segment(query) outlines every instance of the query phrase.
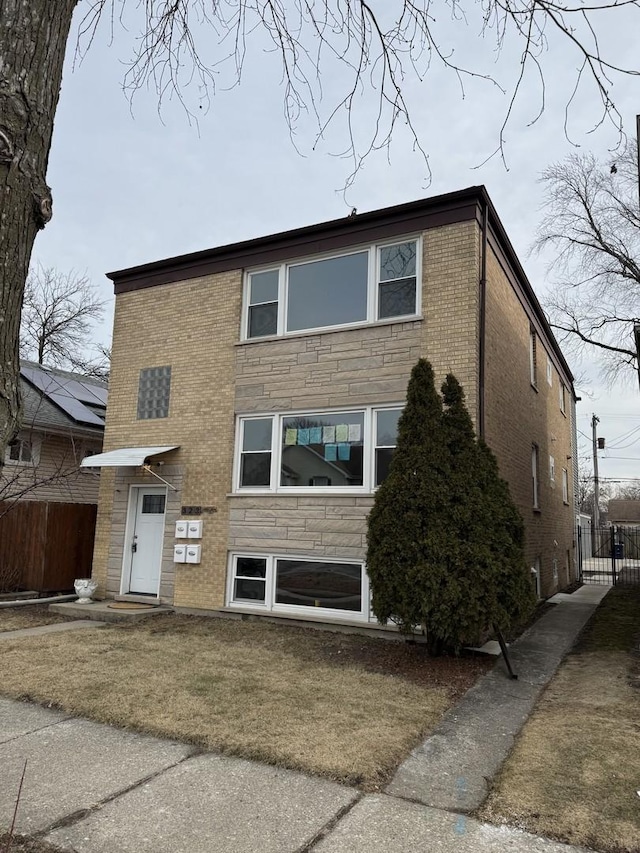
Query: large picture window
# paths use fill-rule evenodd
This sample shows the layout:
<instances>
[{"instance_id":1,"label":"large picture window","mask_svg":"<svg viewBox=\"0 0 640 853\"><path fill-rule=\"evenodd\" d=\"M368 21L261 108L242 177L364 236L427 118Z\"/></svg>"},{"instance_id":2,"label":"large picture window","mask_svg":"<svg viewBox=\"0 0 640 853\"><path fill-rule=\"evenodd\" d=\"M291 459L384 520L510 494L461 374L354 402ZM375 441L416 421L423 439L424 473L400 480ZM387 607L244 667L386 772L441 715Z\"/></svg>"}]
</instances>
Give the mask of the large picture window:
<instances>
[{"instance_id":1,"label":"large picture window","mask_svg":"<svg viewBox=\"0 0 640 853\"><path fill-rule=\"evenodd\" d=\"M397 440L398 423L402 408L396 406L369 408L353 411L333 411L318 413L301 413L241 418L239 422L236 485L237 490L275 491L312 490L321 489L336 492L347 490L369 492L386 478Z\"/></svg>"},{"instance_id":2,"label":"large picture window","mask_svg":"<svg viewBox=\"0 0 640 853\"><path fill-rule=\"evenodd\" d=\"M363 458L364 412L349 412L344 413L286 417L282 418L281 465L280 486L302 486L315 487L319 486L350 487L363 485Z\"/></svg>"},{"instance_id":3,"label":"large picture window","mask_svg":"<svg viewBox=\"0 0 640 853\"><path fill-rule=\"evenodd\" d=\"M310 607L316 613L323 610L336 611L334 615L352 619L368 619L369 588L367 575L362 563L345 561L274 555L247 555L233 554L231 558L228 592L230 605L283 612L307 612Z\"/></svg>"},{"instance_id":4,"label":"large picture window","mask_svg":"<svg viewBox=\"0 0 640 853\"><path fill-rule=\"evenodd\" d=\"M381 320L416 316L419 309L419 268L418 239L411 239L392 244L365 247L360 250L336 256L286 264L274 269L252 271L248 273L245 300L244 338L251 339L324 328L333 328Z\"/></svg>"},{"instance_id":5,"label":"large picture window","mask_svg":"<svg viewBox=\"0 0 640 853\"><path fill-rule=\"evenodd\" d=\"M368 252L290 266L288 270L287 332L366 321L367 314Z\"/></svg>"}]
</instances>

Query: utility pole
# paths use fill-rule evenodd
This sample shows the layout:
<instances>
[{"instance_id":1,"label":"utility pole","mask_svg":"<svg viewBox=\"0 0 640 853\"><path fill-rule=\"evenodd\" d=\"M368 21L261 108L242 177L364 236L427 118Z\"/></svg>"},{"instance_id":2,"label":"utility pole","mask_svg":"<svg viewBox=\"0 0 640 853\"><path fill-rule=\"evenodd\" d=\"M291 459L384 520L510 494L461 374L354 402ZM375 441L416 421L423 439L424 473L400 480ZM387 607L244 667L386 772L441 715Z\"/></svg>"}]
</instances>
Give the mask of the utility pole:
<instances>
[{"instance_id":1,"label":"utility pole","mask_svg":"<svg viewBox=\"0 0 640 853\"><path fill-rule=\"evenodd\" d=\"M592 418L593 461L594 475L594 489L593 512L593 523L594 537L597 536L597 531L599 527L600 520L599 515L599 483L598 464L597 451L598 447L597 434L597 425L600 419L593 413Z\"/></svg>"}]
</instances>

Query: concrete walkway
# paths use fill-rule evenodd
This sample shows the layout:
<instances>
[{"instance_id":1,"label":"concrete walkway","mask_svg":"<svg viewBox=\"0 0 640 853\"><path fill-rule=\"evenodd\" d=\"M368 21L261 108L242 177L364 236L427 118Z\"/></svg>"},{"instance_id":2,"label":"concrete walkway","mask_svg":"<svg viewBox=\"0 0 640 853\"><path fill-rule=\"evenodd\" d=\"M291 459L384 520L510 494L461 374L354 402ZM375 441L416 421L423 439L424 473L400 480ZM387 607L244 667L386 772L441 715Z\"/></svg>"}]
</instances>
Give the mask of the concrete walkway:
<instances>
[{"instance_id":1,"label":"concrete walkway","mask_svg":"<svg viewBox=\"0 0 640 853\"><path fill-rule=\"evenodd\" d=\"M17 814L16 832L35 835L74 853L287 853L414 853L419 850L447 853L570 853L576 849L509 828L488 826L464 815L485 796L486 780L496 772L541 690L608 588L582 588L547 613L510 649L520 680L508 681L502 660L447 716L435 732L401 766L385 794L363 795L357 790L304 774L198 750L188 745L124 731L29 704L0 699L0 828L11 824L19 782L26 762L25 779Z\"/></svg>"},{"instance_id":2,"label":"concrete walkway","mask_svg":"<svg viewBox=\"0 0 640 853\"><path fill-rule=\"evenodd\" d=\"M35 636L63 631L104 627L106 623L90 620L72 620L72 621L56 623L24 629L0 632L0 641L14 639L29 636Z\"/></svg>"},{"instance_id":3,"label":"concrete walkway","mask_svg":"<svg viewBox=\"0 0 640 853\"><path fill-rule=\"evenodd\" d=\"M537 621L509 650L512 666L519 679L508 679L503 659L499 661L495 668L470 689L427 739L400 767L387 789L387 793L441 809L466 813L474 811L486 798L490 783L509 753L516 737L532 710L540 694L555 672L589 618L610 587L597 585L582 587L573 594L555 596L551 601L557 605Z\"/></svg>"}]
</instances>

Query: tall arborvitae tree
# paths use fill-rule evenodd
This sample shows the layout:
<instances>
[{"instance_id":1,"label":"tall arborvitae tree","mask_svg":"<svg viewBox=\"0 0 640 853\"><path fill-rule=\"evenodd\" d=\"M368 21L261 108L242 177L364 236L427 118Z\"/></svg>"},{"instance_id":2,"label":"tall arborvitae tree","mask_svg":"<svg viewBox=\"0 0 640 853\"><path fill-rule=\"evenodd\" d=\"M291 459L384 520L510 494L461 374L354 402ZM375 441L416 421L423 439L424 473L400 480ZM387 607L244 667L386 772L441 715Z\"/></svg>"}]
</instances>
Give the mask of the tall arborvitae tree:
<instances>
[{"instance_id":1,"label":"tall arborvitae tree","mask_svg":"<svg viewBox=\"0 0 640 853\"><path fill-rule=\"evenodd\" d=\"M374 612L381 622L395 621L405 633L422 626L432 653L474 643L492 626L505 630L524 616L535 603L525 564L522 521L509 495L507 483L500 478L494 456L485 444L476 440L471 419L465 407L463 389L451 374L443 385L445 410L434 386L432 367L422 359L412 373L407 395L407 403L400 422L398 442L387 480L379 488L369 520L367 564L372 586Z\"/></svg>"},{"instance_id":2,"label":"tall arborvitae tree","mask_svg":"<svg viewBox=\"0 0 640 853\"><path fill-rule=\"evenodd\" d=\"M399 422L397 447L387 477L378 490L368 521L368 545L367 566L373 592L373 611L383 624L392 621L398 624L401 630L408 633L417 625L428 623L434 592L442 583L440 574L444 569L443 556L446 552L446 530L442 508L448 481L448 461L442 436L442 402L435 388L433 370L427 360L421 359L413 369L407 392L407 402Z\"/></svg>"},{"instance_id":3,"label":"tall arborvitae tree","mask_svg":"<svg viewBox=\"0 0 640 853\"><path fill-rule=\"evenodd\" d=\"M494 627L505 632L526 617L536 603L524 553L524 527L522 519L510 495L508 484L500 477L497 462L492 452L483 440L476 440L471 419L465 405L463 390L455 377L449 374L442 387L444 406L443 420L445 439L450 455L450 514L452 530L457 539L458 566L452 568L457 578L457 585L464 590L448 623L434 627L447 645L459 646L475 641L483 631Z\"/></svg>"}]
</instances>

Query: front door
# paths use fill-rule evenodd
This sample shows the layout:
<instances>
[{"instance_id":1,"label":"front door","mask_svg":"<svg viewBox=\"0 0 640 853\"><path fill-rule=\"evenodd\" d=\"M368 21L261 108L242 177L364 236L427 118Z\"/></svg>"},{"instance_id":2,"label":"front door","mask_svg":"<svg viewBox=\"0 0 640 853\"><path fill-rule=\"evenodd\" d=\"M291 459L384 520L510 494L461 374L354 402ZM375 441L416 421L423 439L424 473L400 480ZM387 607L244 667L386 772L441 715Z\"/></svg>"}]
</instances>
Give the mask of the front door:
<instances>
[{"instance_id":1,"label":"front door","mask_svg":"<svg viewBox=\"0 0 640 853\"><path fill-rule=\"evenodd\" d=\"M131 551L129 587L128 592L158 596L164 531L166 492L165 487L153 487L151 488L134 488L131 495L133 523L131 539L127 546Z\"/></svg>"}]
</instances>

